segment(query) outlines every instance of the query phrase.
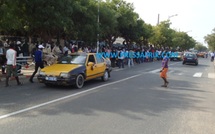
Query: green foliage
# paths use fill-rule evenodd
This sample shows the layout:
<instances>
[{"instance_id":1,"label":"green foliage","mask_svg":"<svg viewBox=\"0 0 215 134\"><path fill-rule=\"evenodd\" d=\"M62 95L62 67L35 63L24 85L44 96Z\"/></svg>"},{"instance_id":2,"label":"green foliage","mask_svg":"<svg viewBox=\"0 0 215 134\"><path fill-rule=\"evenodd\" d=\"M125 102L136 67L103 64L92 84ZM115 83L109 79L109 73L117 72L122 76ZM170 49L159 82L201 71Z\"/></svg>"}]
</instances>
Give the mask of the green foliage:
<instances>
[{"instance_id":1,"label":"green foliage","mask_svg":"<svg viewBox=\"0 0 215 134\"><path fill-rule=\"evenodd\" d=\"M14 35L29 36L34 36L41 37L42 40L47 41L57 37L66 39L81 40L90 43L95 43L97 39L97 34L99 34L99 40L107 42L107 44L111 46L117 37L123 37L127 45L134 43L147 46L150 43L158 47L164 47L175 48L179 46L180 48L187 49L195 46L195 41L185 33L176 31L170 28L171 23L168 21L161 22L158 26L153 26L144 22L134 10L134 5L123 0L108 0L104 1L100 0L62 0L64 1L48 0L0 0L0 32L7 35ZM207 37L208 44L212 44L211 38ZM98 21L98 16L99 18L99 24Z\"/></svg>"},{"instance_id":2,"label":"green foliage","mask_svg":"<svg viewBox=\"0 0 215 134\"><path fill-rule=\"evenodd\" d=\"M183 50L189 50L189 49L194 47L196 43L196 41L186 33L184 32L175 32L174 34L173 43L173 45L174 43L173 48L177 48L178 47Z\"/></svg>"},{"instance_id":3,"label":"green foliage","mask_svg":"<svg viewBox=\"0 0 215 134\"><path fill-rule=\"evenodd\" d=\"M215 51L215 27L210 35L209 33L208 35L204 37L205 41L205 43L206 41L210 50Z\"/></svg>"},{"instance_id":4,"label":"green foliage","mask_svg":"<svg viewBox=\"0 0 215 134\"><path fill-rule=\"evenodd\" d=\"M202 44L198 42L195 46L194 48L200 52L202 52L207 51L207 47Z\"/></svg>"},{"instance_id":5,"label":"green foliage","mask_svg":"<svg viewBox=\"0 0 215 134\"><path fill-rule=\"evenodd\" d=\"M151 36L150 41L151 43L160 48L165 48L167 47L171 49L175 49L179 47L182 50L187 50L194 47L196 43L195 40L186 33L184 32L179 32L174 30L170 28L170 24L172 24L168 21L163 21L158 25L154 27L153 28L153 36Z\"/></svg>"}]
</instances>

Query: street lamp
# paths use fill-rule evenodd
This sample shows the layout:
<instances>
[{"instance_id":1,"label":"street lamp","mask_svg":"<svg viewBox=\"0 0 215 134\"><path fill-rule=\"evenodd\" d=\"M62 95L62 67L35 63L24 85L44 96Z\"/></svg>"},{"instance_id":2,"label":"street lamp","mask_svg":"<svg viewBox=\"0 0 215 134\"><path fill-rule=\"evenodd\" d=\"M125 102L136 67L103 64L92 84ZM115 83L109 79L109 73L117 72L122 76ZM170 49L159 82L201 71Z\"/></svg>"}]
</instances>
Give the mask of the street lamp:
<instances>
[{"instance_id":1,"label":"street lamp","mask_svg":"<svg viewBox=\"0 0 215 134\"><path fill-rule=\"evenodd\" d=\"M170 18L177 16L179 15L177 14L169 16L168 15L168 20L170 20Z\"/></svg>"},{"instance_id":2,"label":"street lamp","mask_svg":"<svg viewBox=\"0 0 215 134\"><path fill-rule=\"evenodd\" d=\"M100 5L100 0L98 0L98 10L97 19L98 17L97 24L97 46L96 51L98 54L99 50L99 23L100 23L99 19Z\"/></svg>"},{"instance_id":3,"label":"street lamp","mask_svg":"<svg viewBox=\"0 0 215 134\"><path fill-rule=\"evenodd\" d=\"M193 31L191 30L187 31L184 33L188 33Z\"/></svg>"},{"instance_id":4,"label":"street lamp","mask_svg":"<svg viewBox=\"0 0 215 134\"><path fill-rule=\"evenodd\" d=\"M167 21L168 20L169 22L170 18L171 18L179 15L177 14L169 16L168 17ZM157 23L158 26L160 22L160 14L158 14Z\"/></svg>"}]
</instances>

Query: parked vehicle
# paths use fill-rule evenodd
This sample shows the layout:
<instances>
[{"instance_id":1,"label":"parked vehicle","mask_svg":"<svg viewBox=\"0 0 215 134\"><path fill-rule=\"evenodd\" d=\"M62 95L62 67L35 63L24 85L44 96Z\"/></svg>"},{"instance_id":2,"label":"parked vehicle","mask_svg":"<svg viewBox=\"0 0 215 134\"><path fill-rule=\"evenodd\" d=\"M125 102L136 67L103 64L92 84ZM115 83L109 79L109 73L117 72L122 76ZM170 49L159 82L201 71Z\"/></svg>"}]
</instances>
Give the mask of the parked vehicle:
<instances>
[{"instance_id":1,"label":"parked vehicle","mask_svg":"<svg viewBox=\"0 0 215 134\"><path fill-rule=\"evenodd\" d=\"M180 52L173 52L170 57L170 60L173 61L182 61L182 53Z\"/></svg>"}]
</instances>

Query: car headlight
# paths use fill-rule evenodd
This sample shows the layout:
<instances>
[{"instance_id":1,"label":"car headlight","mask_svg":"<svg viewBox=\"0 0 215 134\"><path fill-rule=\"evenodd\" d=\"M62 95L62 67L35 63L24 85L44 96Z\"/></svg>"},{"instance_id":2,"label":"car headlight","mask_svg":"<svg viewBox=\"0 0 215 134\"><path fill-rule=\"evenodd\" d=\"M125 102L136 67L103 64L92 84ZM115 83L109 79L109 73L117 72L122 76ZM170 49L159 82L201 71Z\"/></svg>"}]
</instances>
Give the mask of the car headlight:
<instances>
[{"instance_id":1,"label":"car headlight","mask_svg":"<svg viewBox=\"0 0 215 134\"><path fill-rule=\"evenodd\" d=\"M45 72L41 71L40 70L39 75L45 76Z\"/></svg>"},{"instance_id":2,"label":"car headlight","mask_svg":"<svg viewBox=\"0 0 215 134\"><path fill-rule=\"evenodd\" d=\"M68 73L62 73L61 72L60 77L65 78L69 78L70 76L70 74Z\"/></svg>"}]
</instances>

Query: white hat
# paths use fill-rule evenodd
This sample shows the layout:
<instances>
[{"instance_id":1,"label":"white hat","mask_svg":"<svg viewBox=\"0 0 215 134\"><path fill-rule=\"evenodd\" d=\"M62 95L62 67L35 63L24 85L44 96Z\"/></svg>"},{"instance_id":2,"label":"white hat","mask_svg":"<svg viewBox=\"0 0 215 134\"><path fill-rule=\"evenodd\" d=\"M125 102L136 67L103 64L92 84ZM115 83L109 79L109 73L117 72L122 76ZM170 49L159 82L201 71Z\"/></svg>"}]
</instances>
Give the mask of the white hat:
<instances>
[{"instance_id":1,"label":"white hat","mask_svg":"<svg viewBox=\"0 0 215 134\"><path fill-rule=\"evenodd\" d=\"M21 42L19 41L17 41L17 45L21 44Z\"/></svg>"},{"instance_id":2,"label":"white hat","mask_svg":"<svg viewBox=\"0 0 215 134\"><path fill-rule=\"evenodd\" d=\"M40 45L37 47L41 49L42 48L43 50L44 46L42 45Z\"/></svg>"}]
</instances>

